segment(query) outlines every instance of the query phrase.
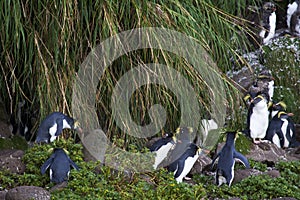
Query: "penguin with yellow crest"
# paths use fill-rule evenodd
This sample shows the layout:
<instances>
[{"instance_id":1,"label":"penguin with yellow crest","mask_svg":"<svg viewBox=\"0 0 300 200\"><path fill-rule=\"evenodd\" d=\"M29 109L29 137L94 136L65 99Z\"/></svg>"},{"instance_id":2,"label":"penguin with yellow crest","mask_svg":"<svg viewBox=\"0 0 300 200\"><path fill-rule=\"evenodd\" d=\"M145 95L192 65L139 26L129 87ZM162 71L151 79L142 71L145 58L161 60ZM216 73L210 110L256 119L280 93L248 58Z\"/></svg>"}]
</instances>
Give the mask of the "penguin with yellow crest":
<instances>
[{"instance_id":1,"label":"penguin with yellow crest","mask_svg":"<svg viewBox=\"0 0 300 200\"><path fill-rule=\"evenodd\" d=\"M175 134L178 134L177 138L178 138L177 142L173 149L171 149L170 153L167 160L168 162L167 170L174 173L174 177L178 183L182 182L184 177L185 179L187 175L188 175L200 155L204 153L204 151L194 143L193 144L194 137L195 139L196 134L193 128L191 127L183 127L177 129Z\"/></svg>"},{"instance_id":2,"label":"penguin with yellow crest","mask_svg":"<svg viewBox=\"0 0 300 200\"><path fill-rule=\"evenodd\" d=\"M285 112L286 108L286 106L284 102L279 102L272 105L272 118L270 122L267 130L266 139L270 141L280 148L284 148L300 146L298 141L296 141L295 134L295 128L294 123L290 117L293 116L293 113L287 113Z\"/></svg>"},{"instance_id":3,"label":"penguin with yellow crest","mask_svg":"<svg viewBox=\"0 0 300 200\"><path fill-rule=\"evenodd\" d=\"M269 116L268 99L268 95L264 93L259 94L252 100L248 110L247 123L247 128L249 131L249 136L254 140L252 141L256 144L261 142L261 140L265 138L267 130L269 123Z\"/></svg>"}]
</instances>

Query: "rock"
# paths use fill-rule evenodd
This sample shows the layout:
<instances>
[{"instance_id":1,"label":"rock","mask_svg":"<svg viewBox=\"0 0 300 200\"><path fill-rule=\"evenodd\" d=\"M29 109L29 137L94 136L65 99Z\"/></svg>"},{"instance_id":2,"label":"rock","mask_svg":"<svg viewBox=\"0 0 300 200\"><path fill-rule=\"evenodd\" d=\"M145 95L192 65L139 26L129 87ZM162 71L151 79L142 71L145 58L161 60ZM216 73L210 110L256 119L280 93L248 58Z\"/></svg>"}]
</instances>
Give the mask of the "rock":
<instances>
[{"instance_id":1,"label":"rock","mask_svg":"<svg viewBox=\"0 0 300 200\"><path fill-rule=\"evenodd\" d=\"M64 182L56 184L56 185L52 187L49 191L52 193L54 191L59 191L65 188L66 186L67 188L68 183L69 182L65 181Z\"/></svg>"},{"instance_id":2,"label":"rock","mask_svg":"<svg viewBox=\"0 0 300 200\"><path fill-rule=\"evenodd\" d=\"M243 67L241 70L232 72L227 74L234 82L234 84L241 92L246 93L246 92L248 89L253 83L255 79L253 72L254 71L250 69L247 67Z\"/></svg>"},{"instance_id":3,"label":"rock","mask_svg":"<svg viewBox=\"0 0 300 200\"><path fill-rule=\"evenodd\" d=\"M1 200L5 200L5 198L7 191L0 191L0 198Z\"/></svg>"},{"instance_id":4,"label":"rock","mask_svg":"<svg viewBox=\"0 0 300 200\"><path fill-rule=\"evenodd\" d=\"M24 154L24 151L11 149L12 150L0 150L0 169L3 170L7 170L13 173L23 174L25 170L25 165L21 160Z\"/></svg>"},{"instance_id":5,"label":"rock","mask_svg":"<svg viewBox=\"0 0 300 200\"><path fill-rule=\"evenodd\" d=\"M300 147L295 148L287 149L286 151L289 157L295 158L295 160L300 160Z\"/></svg>"},{"instance_id":6,"label":"rock","mask_svg":"<svg viewBox=\"0 0 300 200\"><path fill-rule=\"evenodd\" d=\"M46 190L44 188L33 186L20 186L11 189L6 193L5 200L32 200L30 199L39 200L50 200L50 193Z\"/></svg>"},{"instance_id":7,"label":"rock","mask_svg":"<svg viewBox=\"0 0 300 200\"><path fill-rule=\"evenodd\" d=\"M207 155L204 156L200 156L198 160L195 163L190 173L191 174L199 174L203 172L204 170L208 170L208 167L209 169L212 161L211 157L210 159Z\"/></svg>"},{"instance_id":8,"label":"rock","mask_svg":"<svg viewBox=\"0 0 300 200\"><path fill-rule=\"evenodd\" d=\"M246 178L253 175L261 175L262 173L261 171L254 169L242 169L238 170L235 170L234 174L234 178L233 183L237 183Z\"/></svg>"},{"instance_id":9,"label":"rock","mask_svg":"<svg viewBox=\"0 0 300 200\"><path fill-rule=\"evenodd\" d=\"M300 159L288 153L287 152L287 151L283 149L278 147L274 144L266 142L265 142L258 145L252 144L249 152L246 156L249 160L249 158L255 161L262 162L271 162L275 163L281 161L287 161L296 160Z\"/></svg>"},{"instance_id":10,"label":"rock","mask_svg":"<svg viewBox=\"0 0 300 200\"><path fill-rule=\"evenodd\" d=\"M233 183L237 183L246 178L250 176L264 175L268 175L273 178L276 178L280 176L280 172L277 170L272 170L264 172L262 172L256 169L240 169L235 171L235 175L234 178Z\"/></svg>"},{"instance_id":11,"label":"rock","mask_svg":"<svg viewBox=\"0 0 300 200\"><path fill-rule=\"evenodd\" d=\"M272 170L262 173L268 175L272 178L275 178L280 177L280 172L279 171L274 169L275 170Z\"/></svg>"}]
</instances>

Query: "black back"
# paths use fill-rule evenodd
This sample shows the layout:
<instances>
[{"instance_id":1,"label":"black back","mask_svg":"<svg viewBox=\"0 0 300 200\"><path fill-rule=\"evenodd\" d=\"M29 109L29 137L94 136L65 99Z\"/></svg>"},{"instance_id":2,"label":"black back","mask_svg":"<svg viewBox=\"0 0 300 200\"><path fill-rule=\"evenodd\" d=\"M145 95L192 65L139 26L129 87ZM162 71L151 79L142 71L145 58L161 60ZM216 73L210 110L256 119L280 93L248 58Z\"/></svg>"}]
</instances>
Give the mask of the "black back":
<instances>
[{"instance_id":1,"label":"black back","mask_svg":"<svg viewBox=\"0 0 300 200\"><path fill-rule=\"evenodd\" d=\"M54 148L54 152L46 162L42 165L41 169L41 173L44 174L49 167L52 171L52 177L51 181L56 183L60 183L68 180L68 174L70 170L70 166L71 166L77 170L79 170L78 166L73 162L65 152L64 150L60 148L56 148L55 150Z\"/></svg>"},{"instance_id":2,"label":"black back","mask_svg":"<svg viewBox=\"0 0 300 200\"><path fill-rule=\"evenodd\" d=\"M62 126L64 118L73 129L74 125L74 119L60 112L54 112L46 116L46 117L41 123L38 130L37 135L36 142L46 142L48 143L50 139L49 129L56 123L58 124L56 136L60 135L63 127Z\"/></svg>"},{"instance_id":3,"label":"black back","mask_svg":"<svg viewBox=\"0 0 300 200\"><path fill-rule=\"evenodd\" d=\"M172 142L173 138L172 139L173 135L174 134L170 133L165 136L167 137L163 137L158 140L149 148L151 152L156 151L162 147L162 146L168 144L166 143Z\"/></svg>"},{"instance_id":4,"label":"black back","mask_svg":"<svg viewBox=\"0 0 300 200\"><path fill-rule=\"evenodd\" d=\"M182 155L176 160L167 167L168 171L174 172L176 171L176 174L174 176L175 178L179 177L182 172L184 168L184 164L185 160L189 157L191 157L195 156L199 148L196 144L192 143L190 143L188 147ZM177 171L175 170L177 169Z\"/></svg>"}]
</instances>

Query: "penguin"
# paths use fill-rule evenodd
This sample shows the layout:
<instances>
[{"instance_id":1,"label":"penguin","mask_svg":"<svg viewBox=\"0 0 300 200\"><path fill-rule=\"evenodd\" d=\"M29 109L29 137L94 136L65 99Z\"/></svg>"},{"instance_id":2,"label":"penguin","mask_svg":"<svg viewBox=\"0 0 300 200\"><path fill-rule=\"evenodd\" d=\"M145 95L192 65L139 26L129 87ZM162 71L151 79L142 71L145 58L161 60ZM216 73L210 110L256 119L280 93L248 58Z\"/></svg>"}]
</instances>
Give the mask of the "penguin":
<instances>
[{"instance_id":1,"label":"penguin","mask_svg":"<svg viewBox=\"0 0 300 200\"><path fill-rule=\"evenodd\" d=\"M291 29L291 19L293 15L297 10L298 8L299 10L300 5L299 7L300 1L298 0L293 1L295 2L290 2L287 7L287 22L286 20L288 28L289 29Z\"/></svg>"},{"instance_id":2,"label":"penguin","mask_svg":"<svg viewBox=\"0 0 300 200\"><path fill-rule=\"evenodd\" d=\"M172 147L168 153L167 157L164 160L162 164L165 166L167 166L169 165L181 157L181 155L189 148L190 142L191 144L194 140L196 135L196 133L192 127L180 127L176 129L175 133L176 139L177 137L175 145Z\"/></svg>"},{"instance_id":3,"label":"penguin","mask_svg":"<svg viewBox=\"0 0 300 200\"><path fill-rule=\"evenodd\" d=\"M237 136L238 132L226 132L226 140L225 144L222 149L212 161L211 168L213 168L215 164L216 160L217 162L217 167L216 172L215 181L218 186L221 186L223 183L228 185L230 187L234 178L234 171L235 161L237 160L241 162L246 168L250 168L249 162L248 161L246 157L240 153L236 151L235 146L235 140Z\"/></svg>"},{"instance_id":4,"label":"penguin","mask_svg":"<svg viewBox=\"0 0 300 200\"><path fill-rule=\"evenodd\" d=\"M295 36L300 36L300 6L298 6L298 10L295 12L294 13L291 18L291 22L290 29L292 35Z\"/></svg>"},{"instance_id":5,"label":"penguin","mask_svg":"<svg viewBox=\"0 0 300 200\"><path fill-rule=\"evenodd\" d=\"M79 126L79 122L74 120L74 119L60 112L54 112L50 114L41 122L37 134L36 143L40 143L43 142L47 143L52 142L61 134L63 129L67 128L68 129L76 130L80 132L82 132L81 128Z\"/></svg>"},{"instance_id":6,"label":"penguin","mask_svg":"<svg viewBox=\"0 0 300 200\"><path fill-rule=\"evenodd\" d=\"M79 168L69 157L64 150L64 149L59 148L55 148L53 153L50 157L41 167L41 174L44 175L47 169L50 168L50 181L56 183L60 183L68 180L69 175L70 171L70 167L71 165L74 169L79 170Z\"/></svg>"},{"instance_id":7,"label":"penguin","mask_svg":"<svg viewBox=\"0 0 300 200\"><path fill-rule=\"evenodd\" d=\"M27 104L25 101L21 101L19 102L18 103L17 113L16 115L12 114L10 116L10 124L11 130L13 135L19 135L25 138L25 140L29 142L34 141L33 137L35 136L32 133L33 123L32 121L34 120L33 113L29 111L29 109Z\"/></svg>"},{"instance_id":8,"label":"penguin","mask_svg":"<svg viewBox=\"0 0 300 200\"><path fill-rule=\"evenodd\" d=\"M274 36L275 35L276 23L276 15L275 10L276 12L276 7L274 3L270 2L265 2L267 3L264 3L262 11L262 18L260 24L263 29L260 31L259 35L262 39L263 40L263 44L267 44Z\"/></svg>"},{"instance_id":9,"label":"penguin","mask_svg":"<svg viewBox=\"0 0 300 200\"><path fill-rule=\"evenodd\" d=\"M163 160L167 157L168 153L173 146L175 145L176 141L176 137L171 133L166 133L162 138L157 141L149 148L151 152L155 153L155 163L153 164L153 168L156 169Z\"/></svg>"},{"instance_id":10,"label":"penguin","mask_svg":"<svg viewBox=\"0 0 300 200\"><path fill-rule=\"evenodd\" d=\"M286 106L283 102L278 102L272 106L272 118L270 122L267 130L266 139L270 141L280 148L285 148L299 146L299 145L295 138L295 127L293 121L289 117L294 115L291 113L287 113L285 112Z\"/></svg>"},{"instance_id":11,"label":"penguin","mask_svg":"<svg viewBox=\"0 0 300 200\"><path fill-rule=\"evenodd\" d=\"M274 89L274 80L275 80L273 76L272 76L270 71L266 69L260 72L257 78L256 85L256 86L261 89L259 90L263 93L268 93L268 99L271 103L273 101Z\"/></svg>"},{"instance_id":12,"label":"penguin","mask_svg":"<svg viewBox=\"0 0 300 200\"><path fill-rule=\"evenodd\" d=\"M249 106L250 102L259 94L262 93L266 94L266 95L268 102L268 106L271 106L271 102L273 101L274 89L274 78L271 74L270 70L264 69L258 75L256 79L253 83L249 88L247 93L244 97L243 99L245 103L245 104Z\"/></svg>"},{"instance_id":13,"label":"penguin","mask_svg":"<svg viewBox=\"0 0 300 200\"><path fill-rule=\"evenodd\" d=\"M247 124L250 136L253 140L254 143L256 144L261 142L261 139L265 138L269 122L269 116L268 99L266 94L258 94L251 102L250 106L248 110L247 120Z\"/></svg>"},{"instance_id":14,"label":"penguin","mask_svg":"<svg viewBox=\"0 0 300 200\"><path fill-rule=\"evenodd\" d=\"M177 182L177 183L181 183L186 176L188 175L195 163L199 157L203 152L202 149L195 144L194 143L190 143L187 148L181 156L167 167L167 170L174 173L174 177Z\"/></svg>"}]
</instances>

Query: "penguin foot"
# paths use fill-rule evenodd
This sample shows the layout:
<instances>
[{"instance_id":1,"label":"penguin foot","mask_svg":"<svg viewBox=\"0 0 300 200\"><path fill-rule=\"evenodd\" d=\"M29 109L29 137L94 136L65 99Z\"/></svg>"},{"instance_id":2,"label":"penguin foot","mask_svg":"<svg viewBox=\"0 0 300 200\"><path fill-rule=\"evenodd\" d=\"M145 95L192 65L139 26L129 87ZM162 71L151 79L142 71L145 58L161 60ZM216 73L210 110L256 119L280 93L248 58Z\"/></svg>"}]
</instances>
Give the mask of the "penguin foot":
<instances>
[{"instance_id":1,"label":"penguin foot","mask_svg":"<svg viewBox=\"0 0 300 200\"><path fill-rule=\"evenodd\" d=\"M270 143L270 141L268 140L263 140L259 139L261 143Z\"/></svg>"},{"instance_id":2,"label":"penguin foot","mask_svg":"<svg viewBox=\"0 0 300 200\"><path fill-rule=\"evenodd\" d=\"M262 141L260 139L254 138L253 141L254 144L258 144Z\"/></svg>"},{"instance_id":3,"label":"penguin foot","mask_svg":"<svg viewBox=\"0 0 300 200\"><path fill-rule=\"evenodd\" d=\"M189 177L184 177L185 180L191 180L191 178Z\"/></svg>"}]
</instances>

